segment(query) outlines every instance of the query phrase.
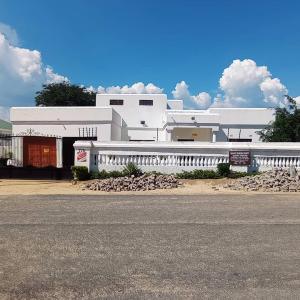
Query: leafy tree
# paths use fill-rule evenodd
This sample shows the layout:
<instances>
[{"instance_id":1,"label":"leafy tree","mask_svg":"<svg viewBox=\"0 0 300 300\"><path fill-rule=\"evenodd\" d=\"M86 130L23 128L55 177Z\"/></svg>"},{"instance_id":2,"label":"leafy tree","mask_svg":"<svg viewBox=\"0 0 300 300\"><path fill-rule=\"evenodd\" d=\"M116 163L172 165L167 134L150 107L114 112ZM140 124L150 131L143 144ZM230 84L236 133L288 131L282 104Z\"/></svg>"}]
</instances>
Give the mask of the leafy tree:
<instances>
[{"instance_id":1,"label":"leafy tree","mask_svg":"<svg viewBox=\"0 0 300 300\"><path fill-rule=\"evenodd\" d=\"M87 91L85 87L82 87L77 85L71 84L68 82L62 82L60 83L56 83L44 84L42 90L37 92L35 98L37 106L95 106L96 92Z\"/></svg>"},{"instance_id":2,"label":"leafy tree","mask_svg":"<svg viewBox=\"0 0 300 300\"><path fill-rule=\"evenodd\" d=\"M291 96L285 95L288 103L287 107L281 108L280 107L276 108L275 119L267 128L258 133L260 135L260 139L265 142L300 142L300 109L297 108L296 102Z\"/></svg>"}]
</instances>

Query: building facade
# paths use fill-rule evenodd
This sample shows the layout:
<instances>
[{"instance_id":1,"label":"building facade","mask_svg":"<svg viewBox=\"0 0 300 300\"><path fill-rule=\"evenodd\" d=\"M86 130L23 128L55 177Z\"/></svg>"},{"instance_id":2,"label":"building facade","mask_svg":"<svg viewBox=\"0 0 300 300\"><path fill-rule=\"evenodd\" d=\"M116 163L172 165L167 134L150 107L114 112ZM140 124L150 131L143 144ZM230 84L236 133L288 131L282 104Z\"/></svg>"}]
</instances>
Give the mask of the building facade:
<instances>
[{"instance_id":1,"label":"building facade","mask_svg":"<svg viewBox=\"0 0 300 300\"><path fill-rule=\"evenodd\" d=\"M263 129L274 120L274 110L265 108L211 108L207 110L189 110L183 109L183 100L168 100L166 95L162 94L97 94L95 107L16 107L11 109L11 118L13 135L25 138L28 149L23 149L23 154L30 152L31 143L38 143L38 139L46 141L45 137L56 139L56 155L52 154L52 166L54 162L56 156L56 166L64 165L68 160L68 166L74 162L73 145L76 140L96 140L100 142L120 141L145 142L259 142L259 136L257 132ZM47 144L43 150L47 153ZM52 140L52 148L54 143Z\"/></svg>"}]
</instances>

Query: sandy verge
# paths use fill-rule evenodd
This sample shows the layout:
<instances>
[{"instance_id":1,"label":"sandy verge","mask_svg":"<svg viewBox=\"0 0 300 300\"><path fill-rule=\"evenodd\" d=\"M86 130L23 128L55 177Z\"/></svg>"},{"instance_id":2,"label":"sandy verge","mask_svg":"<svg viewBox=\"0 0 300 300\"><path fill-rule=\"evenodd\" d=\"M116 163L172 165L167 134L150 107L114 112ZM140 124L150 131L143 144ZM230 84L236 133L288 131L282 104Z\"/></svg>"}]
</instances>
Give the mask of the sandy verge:
<instances>
[{"instance_id":1,"label":"sandy verge","mask_svg":"<svg viewBox=\"0 0 300 300\"><path fill-rule=\"evenodd\" d=\"M72 185L71 181L67 181L63 180L59 181L49 180L20 180L0 179L0 195L52 195L56 194L65 195L69 195L73 194L80 195L114 195L118 194L131 195L189 195L212 194L236 194L240 193L247 194L259 194L263 193L274 194L300 194L300 193L272 192L264 192L260 191L254 192L236 191L222 188L222 186L234 179L214 179L192 180L179 180L183 183L180 187L173 189L161 189L150 191L136 191L114 192L93 191L87 190L82 190L81 186L84 182L80 182L76 185Z\"/></svg>"},{"instance_id":2,"label":"sandy verge","mask_svg":"<svg viewBox=\"0 0 300 300\"><path fill-rule=\"evenodd\" d=\"M20 180L0 179L0 195L43 195L48 194L80 194L84 195L91 194L100 194L104 195L111 194L148 194L152 195L155 194L159 195L166 194L182 194L180 195L219 193L236 193L238 192L226 190L220 187L216 189L212 187L225 184L229 179L201 180L180 180L184 184L176 189L172 189L148 191L142 191L134 192L130 191L126 192L108 192L96 191L82 190L81 187L82 183L78 183L77 185L72 185L71 181L36 180Z\"/></svg>"}]
</instances>

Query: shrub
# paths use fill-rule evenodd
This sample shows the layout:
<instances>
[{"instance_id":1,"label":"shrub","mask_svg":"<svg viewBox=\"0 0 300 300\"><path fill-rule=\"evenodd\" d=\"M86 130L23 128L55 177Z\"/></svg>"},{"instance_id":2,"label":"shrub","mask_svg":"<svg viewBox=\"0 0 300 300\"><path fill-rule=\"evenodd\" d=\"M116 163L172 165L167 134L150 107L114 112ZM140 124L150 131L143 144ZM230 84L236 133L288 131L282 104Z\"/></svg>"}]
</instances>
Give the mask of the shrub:
<instances>
[{"instance_id":1,"label":"shrub","mask_svg":"<svg viewBox=\"0 0 300 300\"><path fill-rule=\"evenodd\" d=\"M155 171L148 171L150 172L146 172L144 173L148 176L155 175L159 176L157 175L164 175L166 174L161 172Z\"/></svg>"},{"instance_id":2,"label":"shrub","mask_svg":"<svg viewBox=\"0 0 300 300\"><path fill-rule=\"evenodd\" d=\"M119 171L110 171L112 172L108 172L108 176L112 178L124 177L122 176L124 176L123 172Z\"/></svg>"},{"instance_id":3,"label":"shrub","mask_svg":"<svg viewBox=\"0 0 300 300\"><path fill-rule=\"evenodd\" d=\"M217 166L218 174L223 177L228 177L230 174L230 164L228 163L219 163Z\"/></svg>"},{"instance_id":4,"label":"shrub","mask_svg":"<svg viewBox=\"0 0 300 300\"><path fill-rule=\"evenodd\" d=\"M76 180L82 181L84 180L88 180L90 177L90 175L88 171L88 168L84 166L72 166L71 169L73 177Z\"/></svg>"},{"instance_id":5,"label":"shrub","mask_svg":"<svg viewBox=\"0 0 300 300\"><path fill-rule=\"evenodd\" d=\"M7 160L9 159L5 158L0 158L0 167L6 167L7 165Z\"/></svg>"},{"instance_id":6,"label":"shrub","mask_svg":"<svg viewBox=\"0 0 300 300\"><path fill-rule=\"evenodd\" d=\"M216 172L213 170L204 170L198 169L200 170L186 171L182 171L182 173L177 173L176 176L177 178L182 179L213 179L220 178L220 175Z\"/></svg>"},{"instance_id":7,"label":"shrub","mask_svg":"<svg viewBox=\"0 0 300 300\"><path fill-rule=\"evenodd\" d=\"M135 175L133 176L138 176L142 175L142 173L141 169L140 169L133 163L128 163L126 167L125 166L122 172L124 176L130 176Z\"/></svg>"},{"instance_id":8,"label":"shrub","mask_svg":"<svg viewBox=\"0 0 300 300\"><path fill-rule=\"evenodd\" d=\"M126 176L122 173L124 172L116 171L111 171L109 172L105 170L102 170L98 172L92 172L91 177L91 179L99 179L116 178Z\"/></svg>"},{"instance_id":9,"label":"shrub","mask_svg":"<svg viewBox=\"0 0 300 300\"><path fill-rule=\"evenodd\" d=\"M249 173L245 172L232 172L227 176L230 178L235 179L247 176L255 176L261 174L258 172L253 172Z\"/></svg>"}]
</instances>

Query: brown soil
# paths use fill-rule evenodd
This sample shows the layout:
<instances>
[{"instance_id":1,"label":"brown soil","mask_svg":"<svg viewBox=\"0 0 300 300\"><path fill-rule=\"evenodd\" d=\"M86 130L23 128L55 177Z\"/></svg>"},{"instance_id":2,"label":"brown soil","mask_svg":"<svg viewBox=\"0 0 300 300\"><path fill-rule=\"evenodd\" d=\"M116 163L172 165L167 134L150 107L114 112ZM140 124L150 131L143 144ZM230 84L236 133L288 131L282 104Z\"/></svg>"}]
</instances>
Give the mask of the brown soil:
<instances>
[{"instance_id":1,"label":"brown soil","mask_svg":"<svg viewBox=\"0 0 300 300\"><path fill-rule=\"evenodd\" d=\"M224 184L229 180L225 179L203 180L180 180L184 184L176 189L159 190L135 192L107 192L83 190L81 187L82 183L78 182L75 186L69 181L38 180L10 180L6 179L4 180L0 180L0 195L12 195L16 194L27 195L64 194L128 194L175 194L179 194L183 195L219 193L232 193L232 191L225 190L221 187L213 188Z\"/></svg>"}]
</instances>

